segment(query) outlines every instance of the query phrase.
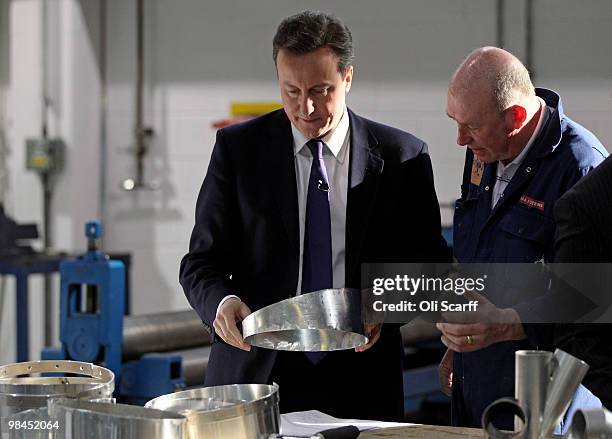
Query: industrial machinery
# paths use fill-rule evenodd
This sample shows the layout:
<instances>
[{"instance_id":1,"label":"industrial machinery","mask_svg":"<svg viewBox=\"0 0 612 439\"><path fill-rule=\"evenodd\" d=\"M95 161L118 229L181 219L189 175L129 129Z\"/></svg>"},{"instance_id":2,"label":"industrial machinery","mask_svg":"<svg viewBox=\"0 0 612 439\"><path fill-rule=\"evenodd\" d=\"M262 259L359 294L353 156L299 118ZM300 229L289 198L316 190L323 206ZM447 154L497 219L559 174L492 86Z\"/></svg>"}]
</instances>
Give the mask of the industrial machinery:
<instances>
[{"instance_id":1,"label":"industrial machinery","mask_svg":"<svg viewBox=\"0 0 612 439\"><path fill-rule=\"evenodd\" d=\"M29 245L24 243L25 240L30 240L38 238L38 231L35 224L18 224L6 214L3 206L0 202L0 257L11 257L34 254L34 249Z\"/></svg>"},{"instance_id":2,"label":"industrial machinery","mask_svg":"<svg viewBox=\"0 0 612 439\"><path fill-rule=\"evenodd\" d=\"M91 362L103 365L115 373L117 385L115 395L119 400L135 404L143 404L154 397L173 392L178 389L203 383L210 349L210 338L197 314L192 310L145 315L124 316L125 290L124 267L122 262L110 259L98 250L97 243L102 233L100 223L86 223L85 232L88 239L88 252L78 258L62 261L60 268L61 287L60 296L60 348L46 348L42 354L42 359L66 359Z\"/></svg>"}]
</instances>

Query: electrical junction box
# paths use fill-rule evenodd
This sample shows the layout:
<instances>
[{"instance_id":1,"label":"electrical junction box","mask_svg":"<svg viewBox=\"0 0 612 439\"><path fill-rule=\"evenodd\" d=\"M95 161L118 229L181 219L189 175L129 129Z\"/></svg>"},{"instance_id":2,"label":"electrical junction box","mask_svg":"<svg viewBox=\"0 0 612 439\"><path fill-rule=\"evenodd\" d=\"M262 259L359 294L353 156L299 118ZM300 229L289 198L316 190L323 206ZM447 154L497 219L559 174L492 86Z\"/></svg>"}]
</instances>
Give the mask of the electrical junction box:
<instances>
[{"instance_id":1,"label":"electrical junction box","mask_svg":"<svg viewBox=\"0 0 612 439\"><path fill-rule=\"evenodd\" d=\"M26 168L41 173L56 173L62 169L65 149L65 143L60 139L56 138L52 139L36 138L26 139Z\"/></svg>"}]
</instances>

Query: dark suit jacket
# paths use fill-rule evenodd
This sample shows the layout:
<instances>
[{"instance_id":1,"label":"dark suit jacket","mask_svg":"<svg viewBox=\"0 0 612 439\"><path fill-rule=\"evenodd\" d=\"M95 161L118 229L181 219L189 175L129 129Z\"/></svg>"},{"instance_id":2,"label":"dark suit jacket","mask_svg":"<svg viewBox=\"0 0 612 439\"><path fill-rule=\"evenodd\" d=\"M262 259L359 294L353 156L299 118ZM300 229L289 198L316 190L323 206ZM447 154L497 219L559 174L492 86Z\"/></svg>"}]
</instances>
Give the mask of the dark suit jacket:
<instances>
[{"instance_id":1,"label":"dark suit jacket","mask_svg":"<svg viewBox=\"0 0 612 439\"><path fill-rule=\"evenodd\" d=\"M253 311L292 296L298 291L299 237L298 208L293 143L290 123L282 109L247 122L219 130L209 167L197 201L195 224L191 238L189 252L181 261L180 280L188 300L210 331L219 301L228 294L237 294ZM360 264L366 262L425 262L446 260L450 256L440 232L440 212L434 189L431 165L426 144L410 134L362 118L349 111L351 144L346 224L346 287L360 287ZM397 412L402 392L401 369L401 340L398 328L386 328L376 346L365 353L331 352L328 358L346 363L346 374L336 379L359 381L360 393L353 399L347 394L342 404L355 408L354 415L382 418L385 410ZM213 345L206 378L207 385L234 383L269 382L278 352L254 347L248 354L217 340ZM373 397L379 412L358 411ZM282 393L281 401L299 396Z\"/></svg>"},{"instance_id":2,"label":"dark suit jacket","mask_svg":"<svg viewBox=\"0 0 612 439\"><path fill-rule=\"evenodd\" d=\"M557 225L557 236L555 246L555 261L577 263L612 263L612 156L610 156L569 191L556 203L554 212ZM612 408L612 345L609 338L612 333L612 324L593 324L557 325L555 332L555 342L558 347L589 363L590 369L582 383L601 399L605 407Z\"/></svg>"}]
</instances>

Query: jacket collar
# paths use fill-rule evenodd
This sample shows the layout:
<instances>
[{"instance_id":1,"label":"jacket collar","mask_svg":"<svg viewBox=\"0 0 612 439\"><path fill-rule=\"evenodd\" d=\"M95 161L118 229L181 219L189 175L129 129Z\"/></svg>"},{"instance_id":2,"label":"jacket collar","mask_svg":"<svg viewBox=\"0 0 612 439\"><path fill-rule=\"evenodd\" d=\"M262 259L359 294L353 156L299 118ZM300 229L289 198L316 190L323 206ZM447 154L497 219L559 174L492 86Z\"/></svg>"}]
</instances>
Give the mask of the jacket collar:
<instances>
[{"instance_id":1,"label":"jacket collar","mask_svg":"<svg viewBox=\"0 0 612 439\"><path fill-rule=\"evenodd\" d=\"M540 133L534 143L534 145L538 150L536 154L539 158L551 153L556 149L560 142L562 137L562 132L566 117L564 113L562 102L560 96L552 90L541 88L536 88L536 95L543 99L546 104L546 109L549 113L549 117L547 122L542 128Z\"/></svg>"},{"instance_id":2,"label":"jacket collar","mask_svg":"<svg viewBox=\"0 0 612 439\"><path fill-rule=\"evenodd\" d=\"M369 224L380 182L378 177L382 172L384 164L378 140L368 128L365 120L348 109L350 127L349 182L347 198L346 231L346 258L345 262L346 282L350 282L359 268L360 258L366 232ZM293 140L290 121L283 110L278 110L270 119L268 130L270 138L269 152L267 156L269 182L275 191L280 214L288 236L295 259L299 262L299 224L295 166L294 161Z\"/></svg>"}]
</instances>

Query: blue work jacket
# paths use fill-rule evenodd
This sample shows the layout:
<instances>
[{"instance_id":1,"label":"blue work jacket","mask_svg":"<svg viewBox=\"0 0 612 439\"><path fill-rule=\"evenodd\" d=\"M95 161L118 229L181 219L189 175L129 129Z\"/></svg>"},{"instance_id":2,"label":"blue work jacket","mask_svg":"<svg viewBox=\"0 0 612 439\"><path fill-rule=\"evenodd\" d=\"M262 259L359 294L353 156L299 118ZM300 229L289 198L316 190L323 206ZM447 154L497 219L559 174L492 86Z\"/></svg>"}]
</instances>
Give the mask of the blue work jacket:
<instances>
[{"instance_id":1,"label":"blue work jacket","mask_svg":"<svg viewBox=\"0 0 612 439\"><path fill-rule=\"evenodd\" d=\"M454 218L454 255L460 263L525 263L554 260L553 248L555 231L553 208L556 200L582 177L607 157L607 151L592 133L566 116L558 94L548 89L536 89L536 94L545 101L548 117L523 161L495 206L491 208L492 194L496 179L497 162L476 167L471 150L467 150L460 199L456 202ZM523 325L529 339L518 342L501 342L475 352L454 354L453 395L452 417L455 425L480 427L482 413L487 405L501 397L514 395L514 352L519 349L552 349L552 328L548 325ZM509 417L500 427L513 428Z\"/></svg>"}]
</instances>

